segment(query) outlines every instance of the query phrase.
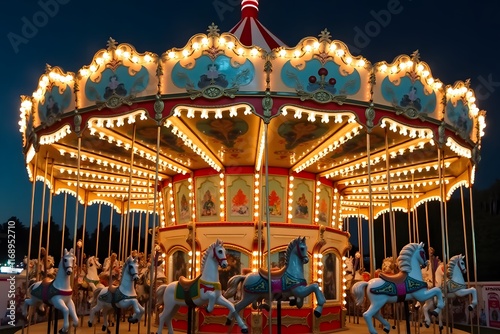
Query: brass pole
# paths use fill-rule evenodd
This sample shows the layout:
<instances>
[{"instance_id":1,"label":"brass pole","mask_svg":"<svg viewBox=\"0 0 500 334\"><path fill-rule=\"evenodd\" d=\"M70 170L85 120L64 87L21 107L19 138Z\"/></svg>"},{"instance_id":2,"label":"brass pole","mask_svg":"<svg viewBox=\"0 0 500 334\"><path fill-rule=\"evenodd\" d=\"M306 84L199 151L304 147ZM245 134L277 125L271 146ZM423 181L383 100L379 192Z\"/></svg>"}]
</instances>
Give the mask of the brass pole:
<instances>
[{"instance_id":1,"label":"brass pole","mask_svg":"<svg viewBox=\"0 0 500 334\"><path fill-rule=\"evenodd\" d=\"M47 186L46 182L47 178L48 160L49 160L48 153L47 151L45 159L45 165L44 176L43 185L44 185L42 193L42 200L41 213L40 224L39 241L38 245L39 245L38 257L37 261L36 276L37 281L39 278L40 269L41 265L41 260L42 240L43 232L44 218L44 214L46 191ZM47 253L45 253L45 258L47 257Z\"/></svg>"}]
</instances>

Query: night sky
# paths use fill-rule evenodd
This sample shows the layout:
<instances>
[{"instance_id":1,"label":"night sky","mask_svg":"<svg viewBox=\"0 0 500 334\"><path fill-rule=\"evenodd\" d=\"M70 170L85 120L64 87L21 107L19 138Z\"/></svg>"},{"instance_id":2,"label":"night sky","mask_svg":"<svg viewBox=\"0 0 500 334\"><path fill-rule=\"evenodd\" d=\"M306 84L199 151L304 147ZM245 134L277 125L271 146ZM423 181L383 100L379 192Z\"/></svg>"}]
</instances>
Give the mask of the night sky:
<instances>
[{"instance_id":1,"label":"night sky","mask_svg":"<svg viewBox=\"0 0 500 334\"><path fill-rule=\"evenodd\" d=\"M2 113L5 117L0 134L2 163L0 202L0 223L15 215L27 226L30 221L32 187L23 162L21 134L18 130L20 95L31 95L45 69L46 63L74 73L91 62L95 52L106 47L107 40L112 37L119 43L130 43L140 52L151 51L159 55L174 47L183 47L194 34L206 32L208 26L213 22L224 32L228 31L240 20L240 1L229 0L177 2L169 1L112 1L43 0L10 2L0 13L2 74L1 89ZM476 91L477 106L486 112L487 125L481 153L481 161L477 170L475 187L482 189L489 187L498 178L500 137L496 131L500 118L496 109L500 102L500 67L497 54L500 26L500 18L493 1L419 1L415 0L387 1L345 1L311 0L307 1L261 0L259 18L266 27L289 46L295 46L303 37L316 36L326 27L334 39L345 42L353 55L362 55L372 63L384 60L390 62L400 54L411 54L418 49L422 60L429 64L433 77L439 79L445 84L452 84L456 81L470 79L472 88ZM62 195L55 197L53 216L56 222L62 222ZM35 205L34 224L40 220L41 182L36 187L38 201ZM88 227L93 230L96 214L95 205L88 213Z\"/></svg>"}]
</instances>

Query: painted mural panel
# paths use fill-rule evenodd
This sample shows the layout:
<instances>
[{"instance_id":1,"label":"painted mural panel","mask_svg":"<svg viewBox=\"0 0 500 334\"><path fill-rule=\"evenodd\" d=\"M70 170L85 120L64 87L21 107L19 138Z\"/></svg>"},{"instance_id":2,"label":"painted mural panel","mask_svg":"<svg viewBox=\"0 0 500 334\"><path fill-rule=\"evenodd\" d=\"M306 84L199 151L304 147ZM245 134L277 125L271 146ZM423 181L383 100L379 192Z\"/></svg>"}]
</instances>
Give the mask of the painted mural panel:
<instances>
[{"instance_id":1,"label":"painted mural panel","mask_svg":"<svg viewBox=\"0 0 500 334\"><path fill-rule=\"evenodd\" d=\"M313 220L315 208L314 207L313 195L314 193L314 182L309 180L302 180L296 178L294 184L294 189L292 214L292 218L294 223L305 224L311 224Z\"/></svg>"},{"instance_id":2,"label":"painted mural panel","mask_svg":"<svg viewBox=\"0 0 500 334\"><path fill-rule=\"evenodd\" d=\"M253 193L253 188L252 184L253 180L253 176L244 175L240 176L227 176L227 220L239 222L242 221L252 221Z\"/></svg>"},{"instance_id":3,"label":"painted mural panel","mask_svg":"<svg viewBox=\"0 0 500 334\"><path fill-rule=\"evenodd\" d=\"M238 90L239 87L247 85L254 79L255 73L255 69L253 64L248 59L242 63L232 62L230 57L224 55L220 55L213 59L205 54L197 59L194 65L187 66L183 66L180 61L172 68L171 78L176 87L183 88L189 91L201 91L210 86L217 86L226 89L234 89Z\"/></svg>"},{"instance_id":4,"label":"painted mural panel","mask_svg":"<svg viewBox=\"0 0 500 334\"><path fill-rule=\"evenodd\" d=\"M134 97L145 90L148 86L149 80L149 74L145 66L141 66L138 71L131 71L127 66L120 65L115 68L108 68L102 71L101 75L95 78L89 77L85 84L85 96L89 101L101 102L105 101L115 96L123 98L128 97Z\"/></svg>"},{"instance_id":5,"label":"painted mural panel","mask_svg":"<svg viewBox=\"0 0 500 334\"><path fill-rule=\"evenodd\" d=\"M51 124L63 114L63 113L74 109L73 107L72 109L74 97L72 91L72 87L66 84L62 84L58 85L53 85L45 91L44 99L41 99L38 104L38 113L41 122Z\"/></svg>"},{"instance_id":6,"label":"painted mural panel","mask_svg":"<svg viewBox=\"0 0 500 334\"><path fill-rule=\"evenodd\" d=\"M175 207L176 217L177 224L185 224L192 220L191 215L191 208L192 206L190 202L189 189L189 182L186 180L174 184L175 192L175 199L176 203Z\"/></svg>"},{"instance_id":7,"label":"painted mural panel","mask_svg":"<svg viewBox=\"0 0 500 334\"><path fill-rule=\"evenodd\" d=\"M213 176L205 177L200 177L196 179L197 189L197 201L196 205L197 215L197 220L207 222L220 221L220 214L219 184L220 180L218 175Z\"/></svg>"},{"instance_id":8,"label":"painted mural panel","mask_svg":"<svg viewBox=\"0 0 500 334\"><path fill-rule=\"evenodd\" d=\"M322 184L319 186L318 215L318 224L326 226L331 226L331 217L333 201L333 188L329 187Z\"/></svg>"},{"instance_id":9,"label":"painted mural panel","mask_svg":"<svg viewBox=\"0 0 500 334\"><path fill-rule=\"evenodd\" d=\"M388 76L383 81L381 87L383 96L386 101L395 106L398 106L402 108L413 108L419 112L429 115L433 113L437 107L437 98L435 92L427 92L426 89L420 80L407 76L408 77L403 77L397 82L392 82Z\"/></svg>"},{"instance_id":10,"label":"painted mural panel","mask_svg":"<svg viewBox=\"0 0 500 334\"><path fill-rule=\"evenodd\" d=\"M445 113L445 122L453 126L457 131L463 138L470 138L472 133L473 127L473 120L470 116L469 111L469 107L463 99L458 99L455 103L450 99L446 102Z\"/></svg>"},{"instance_id":11,"label":"painted mural panel","mask_svg":"<svg viewBox=\"0 0 500 334\"><path fill-rule=\"evenodd\" d=\"M287 177L273 176L269 178L269 194L268 201L265 200L266 192L265 185L263 186L261 200L261 217L266 217L266 208L267 202L269 206L270 222L286 222L287 213L286 212L286 205L287 201L286 194Z\"/></svg>"},{"instance_id":12,"label":"painted mural panel","mask_svg":"<svg viewBox=\"0 0 500 334\"><path fill-rule=\"evenodd\" d=\"M300 92L314 92L321 89L326 91L333 95L354 95L360 90L361 84L361 80L359 72L355 69L350 73L346 73L342 71L339 65L332 61L329 61L323 64L317 59L313 59L305 62L305 66L299 68L294 66L291 60L285 63L281 71L281 79L287 86L295 89Z\"/></svg>"}]
</instances>

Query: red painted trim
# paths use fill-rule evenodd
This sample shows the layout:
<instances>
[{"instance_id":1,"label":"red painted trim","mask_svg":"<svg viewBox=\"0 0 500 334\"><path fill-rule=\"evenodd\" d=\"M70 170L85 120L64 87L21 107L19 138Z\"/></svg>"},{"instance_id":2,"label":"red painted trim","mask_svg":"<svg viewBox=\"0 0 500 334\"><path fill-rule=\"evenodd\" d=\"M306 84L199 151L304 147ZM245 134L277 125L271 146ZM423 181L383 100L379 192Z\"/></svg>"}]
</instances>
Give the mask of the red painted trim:
<instances>
[{"instance_id":1,"label":"red painted trim","mask_svg":"<svg viewBox=\"0 0 500 334\"><path fill-rule=\"evenodd\" d=\"M193 177L201 177L208 176L219 175L220 173L215 170L211 168L203 168L205 169L201 169L193 171Z\"/></svg>"},{"instance_id":2,"label":"red painted trim","mask_svg":"<svg viewBox=\"0 0 500 334\"><path fill-rule=\"evenodd\" d=\"M241 174L248 175L252 175L252 177L255 173L255 168L252 166L240 166L238 167L227 167L225 170L225 174L228 175L237 175Z\"/></svg>"},{"instance_id":3,"label":"red painted trim","mask_svg":"<svg viewBox=\"0 0 500 334\"><path fill-rule=\"evenodd\" d=\"M181 174L177 174L173 176L172 181L174 183L183 181L188 179L192 176L191 175L186 173L185 175Z\"/></svg>"}]
</instances>

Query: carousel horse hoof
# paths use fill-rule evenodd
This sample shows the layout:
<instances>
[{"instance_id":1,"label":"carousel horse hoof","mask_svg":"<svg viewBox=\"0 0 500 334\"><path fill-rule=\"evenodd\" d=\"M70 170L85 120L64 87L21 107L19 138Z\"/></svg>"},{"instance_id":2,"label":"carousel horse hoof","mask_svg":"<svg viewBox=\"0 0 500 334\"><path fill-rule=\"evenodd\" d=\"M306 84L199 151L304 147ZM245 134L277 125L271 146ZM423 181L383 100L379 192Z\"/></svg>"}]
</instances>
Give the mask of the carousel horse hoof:
<instances>
[{"instance_id":1,"label":"carousel horse hoof","mask_svg":"<svg viewBox=\"0 0 500 334\"><path fill-rule=\"evenodd\" d=\"M469 311L473 311L474 309L475 308L471 305L469 305L468 308Z\"/></svg>"},{"instance_id":2,"label":"carousel horse hoof","mask_svg":"<svg viewBox=\"0 0 500 334\"><path fill-rule=\"evenodd\" d=\"M314 313L315 317L318 318L321 316L321 312L315 310Z\"/></svg>"},{"instance_id":3,"label":"carousel horse hoof","mask_svg":"<svg viewBox=\"0 0 500 334\"><path fill-rule=\"evenodd\" d=\"M432 311L428 313L432 316L437 317L438 317L438 313L436 311Z\"/></svg>"},{"instance_id":4,"label":"carousel horse hoof","mask_svg":"<svg viewBox=\"0 0 500 334\"><path fill-rule=\"evenodd\" d=\"M134 324L138 322L138 319L137 319L133 317L129 317L128 320L128 322Z\"/></svg>"},{"instance_id":5,"label":"carousel horse hoof","mask_svg":"<svg viewBox=\"0 0 500 334\"><path fill-rule=\"evenodd\" d=\"M296 306L297 304L297 303L296 299L291 299L289 303L290 306Z\"/></svg>"},{"instance_id":6,"label":"carousel horse hoof","mask_svg":"<svg viewBox=\"0 0 500 334\"><path fill-rule=\"evenodd\" d=\"M428 328L430 327L430 325L426 323L425 322L425 327Z\"/></svg>"},{"instance_id":7,"label":"carousel horse hoof","mask_svg":"<svg viewBox=\"0 0 500 334\"><path fill-rule=\"evenodd\" d=\"M393 324L392 329L396 329L396 325L395 327Z\"/></svg>"},{"instance_id":8,"label":"carousel horse hoof","mask_svg":"<svg viewBox=\"0 0 500 334\"><path fill-rule=\"evenodd\" d=\"M107 329L107 328L104 324L102 327L102 331L106 331Z\"/></svg>"},{"instance_id":9,"label":"carousel horse hoof","mask_svg":"<svg viewBox=\"0 0 500 334\"><path fill-rule=\"evenodd\" d=\"M389 333L390 332L390 328L383 328L383 330L385 333Z\"/></svg>"},{"instance_id":10,"label":"carousel horse hoof","mask_svg":"<svg viewBox=\"0 0 500 334\"><path fill-rule=\"evenodd\" d=\"M93 325L91 321L88 321L88 327L92 327L92 325Z\"/></svg>"},{"instance_id":11,"label":"carousel horse hoof","mask_svg":"<svg viewBox=\"0 0 500 334\"><path fill-rule=\"evenodd\" d=\"M226 326L227 326L231 325L232 321L228 316L226 319Z\"/></svg>"},{"instance_id":12,"label":"carousel horse hoof","mask_svg":"<svg viewBox=\"0 0 500 334\"><path fill-rule=\"evenodd\" d=\"M61 334L68 334L69 330L64 331L62 328L61 328L58 333Z\"/></svg>"},{"instance_id":13,"label":"carousel horse hoof","mask_svg":"<svg viewBox=\"0 0 500 334\"><path fill-rule=\"evenodd\" d=\"M241 329L241 333L247 334L248 333L248 329Z\"/></svg>"}]
</instances>

